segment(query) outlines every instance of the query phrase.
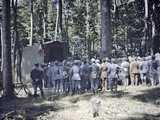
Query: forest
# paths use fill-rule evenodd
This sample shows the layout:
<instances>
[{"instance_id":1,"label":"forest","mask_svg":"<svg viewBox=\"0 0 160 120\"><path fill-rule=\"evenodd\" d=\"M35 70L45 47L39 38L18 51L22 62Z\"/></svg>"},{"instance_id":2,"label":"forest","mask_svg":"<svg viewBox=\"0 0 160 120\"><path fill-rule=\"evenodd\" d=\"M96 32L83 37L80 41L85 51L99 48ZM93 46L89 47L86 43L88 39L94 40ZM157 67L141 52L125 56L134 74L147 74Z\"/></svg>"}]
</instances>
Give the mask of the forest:
<instances>
[{"instance_id":1,"label":"forest","mask_svg":"<svg viewBox=\"0 0 160 120\"><path fill-rule=\"evenodd\" d=\"M111 52L112 56L116 57L120 57L132 55L139 55L141 56L155 53L159 51L159 5L159 1L155 0L113 0L109 2L100 2L100 0L39 0L12 0L10 4L11 21L11 37L12 41L18 41L22 48L27 45L31 45L38 42L43 42L52 40L56 40L65 41L68 46L70 51L72 51L71 55L87 56L92 57L95 55L99 55L105 51L105 47L112 50L106 50ZM103 44L102 41L106 41L107 38L107 44ZM104 25L108 28L103 28ZM107 10L103 10L104 7ZM105 33L102 31L105 30ZM107 35L107 31L109 32ZM103 38L103 34L105 35Z\"/></svg>"},{"instance_id":2,"label":"forest","mask_svg":"<svg viewBox=\"0 0 160 120\"><path fill-rule=\"evenodd\" d=\"M57 41L64 42L66 46L66 56L70 57L89 58L87 59L96 58L106 58L104 57L120 58L132 56L138 56L143 57L156 54L155 53L160 53L160 0L0 0L0 41L1 39L0 48L1 61L0 84L0 92L3 88L3 94L2 96L6 99L15 98L14 90L13 79L15 79L15 73L19 75L18 78L21 82L21 66L23 51L26 47L31 46L38 44L42 45L48 42Z\"/></svg>"}]
</instances>

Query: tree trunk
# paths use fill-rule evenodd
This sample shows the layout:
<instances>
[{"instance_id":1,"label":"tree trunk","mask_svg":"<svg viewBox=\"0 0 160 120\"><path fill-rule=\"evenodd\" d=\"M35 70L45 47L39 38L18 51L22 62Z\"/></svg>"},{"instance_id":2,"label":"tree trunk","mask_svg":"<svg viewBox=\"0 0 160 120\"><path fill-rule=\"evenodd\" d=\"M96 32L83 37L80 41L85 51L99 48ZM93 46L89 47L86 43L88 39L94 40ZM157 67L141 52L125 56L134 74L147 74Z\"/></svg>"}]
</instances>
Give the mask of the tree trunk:
<instances>
[{"instance_id":1,"label":"tree trunk","mask_svg":"<svg viewBox=\"0 0 160 120\"><path fill-rule=\"evenodd\" d=\"M62 8L63 10L62 0L59 0L59 26L61 38L62 41L65 41L64 35L63 24L63 19Z\"/></svg>"},{"instance_id":2,"label":"tree trunk","mask_svg":"<svg viewBox=\"0 0 160 120\"><path fill-rule=\"evenodd\" d=\"M48 5L48 1L47 0L43 0L44 7L43 18L43 43L45 38L46 39L48 37L47 34L47 16L48 12L47 14L48 10L47 9Z\"/></svg>"},{"instance_id":3,"label":"tree trunk","mask_svg":"<svg viewBox=\"0 0 160 120\"><path fill-rule=\"evenodd\" d=\"M86 15L87 13L86 20L86 37L88 48L87 53L88 51L88 58L91 58L91 46L90 33L89 35L90 31L89 18L89 0L86 0Z\"/></svg>"},{"instance_id":4,"label":"tree trunk","mask_svg":"<svg viewBox=\"0 0 160 120\"><path fill-rule=\"evenodd\" d=\"M67 4L68 4L66 0L63 0L64 8L64 29L63 27L65 41L66 43L66 51L65 55L68 56L69 54L69 36L68 32L69 24L69 17L68 12L69 8L67 8Z\"/></svg>"},{"instance_id":5,"label":"tree trunk","mask_svg":"<svg viewBox=\"0 0 160 120\"><path fill-rule=\"evenodd\" d=\"M160 6L159 8L160 4L160 1L158 0L154 0L154 3L152 9L153 7L153 13L152 17L153 15L152 28L152 37L153 41L152 45L153 53L155 53L160 52L160 16L159 18L160 14Z\"/></svg>"},{"instance_id":6,"label":"tree trunk","mask_svg":"<svg viewBox=\"0 0 160 120\"><path fill-rule=\"evenodd\" d=\"M46 32L46 16L44 14L43 23L43 39L47 38L46 35L47 35ZM44 41L43 40L43 42L44 42Z\"/></svg>"},{"instance_id":7,"label":"tree trunk","mask_svg":"<svg viewBox=\"0 0 160 120\"><path fill-rule=\"evenodd\" d=\"M142 56L146 56L144 55L146 54L148 50L147 49L147 44L149 40L149 36L147 35L149 35L148 31L149 25L148 27L149 15L149 5L148 7L149 3L148 5L148 0L144 0L145 6L145 11L144 24L145 22L144 31L144 38L142 39L141 46Z\"/></svg>"},{"instance_id":8,"label":"tree trunk","mask_svg":"<svg viewBox=\"0 0 160 120\"><path fill-rule=\"evenodd\" d=\"M59 5L57 6L57 17L56 17L56 26L55 26L55 38L54 38L54 41L57 41L58 24L59 24ZM58 3L59 4L59 3Z\"/></svg>"},{"instance_id":9,"label":"tree trunk","mask_svg":"<svg viewBox=\"0 0 160 120\"><path fill-rule=\"evenodd\" d=\"M3 52L4 54L3 50L4 46L3 48L3 42L2 38L3 40L2 35L2 23L1 26L1 32L0 30L1 34L1 73L3 70L3 60L4 62L3 57Z\"/></svg>"},{"instance_id":10,"label":"tree trunk","mask_svg":"<svg viewBox=\"0 0 160 120\"><path fill-rule=\"evenodd\" d=\"M32 46L33 42L33 0L30 0L30 38L29 45Z\"/></svg>"},{"instance_id":11,"label":"tree trunk","mask_svg":"<svg viewBox=\"0 0 160 120\"><path fill-rule=\"evenodd\" d=\"M2 40L3 44L2 42L3 49L2 47L3 51L3 55L2 57L4 61L3 62L3 85L4 91L3 96L6 98L10 98L14 96L14 91L12 77L12 72L11 55L11 45L10 28L10 0L2 0Z\"/></svg>"},{"instance_id":12,"label":"tree trunk","mask_svg":"<svg viewBox=\"0 0 160 120\"><path fill-rule=\"evenodd\" d=\"M110 23L111 24L110 9L111 5L110 2L112 1L108 0L102 0L100 1L101 3L100 2L101 8L101 55L102 59L104 57L109 57L111 56L112 48L111 33L111 27Z\"/></svg>"},{"instance_id":13,"label":"tree trunk","mask_svg":"<svg viewBox=\"0 0 160 120\"><path fill-rule=\"evenodd\" d=\"M12 41L13 46L13 50L12 59L13 57L12 62L13 60L12 64L13 68L12 67L13 71L13 78L14 82L16 80L18 80L17 77L16 70L16 66L15 62L17 57L16 58L17 44L18 40L17 37L18 39L17 35L18 37L17 24L17 0L12 0L12 4L13 16L13 41L12 39L13 43Z\"/></svg>"}]
</instances>

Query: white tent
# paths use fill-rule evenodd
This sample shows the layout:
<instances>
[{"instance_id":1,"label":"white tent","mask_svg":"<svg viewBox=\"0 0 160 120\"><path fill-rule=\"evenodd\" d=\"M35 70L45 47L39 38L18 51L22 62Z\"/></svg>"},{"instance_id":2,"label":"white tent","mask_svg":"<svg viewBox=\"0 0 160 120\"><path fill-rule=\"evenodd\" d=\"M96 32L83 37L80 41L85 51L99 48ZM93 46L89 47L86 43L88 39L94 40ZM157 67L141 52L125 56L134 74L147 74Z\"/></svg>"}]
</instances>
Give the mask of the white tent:
<instances>
[{"instance_id":1,"label":"white tent","mask_svg":"<svg viewBox=\"0 0 160 120\"><path fill-rule=\"evenodd\" d=\"M25 82L27 82L31 80L30 75L31 70L33 67L35 63L44 63L44 54L45 53L41 52L40 44L34 44L33 46L29 46L25 48L24 47L22 58L22 80Z\"/></svg>"}]
</instances>

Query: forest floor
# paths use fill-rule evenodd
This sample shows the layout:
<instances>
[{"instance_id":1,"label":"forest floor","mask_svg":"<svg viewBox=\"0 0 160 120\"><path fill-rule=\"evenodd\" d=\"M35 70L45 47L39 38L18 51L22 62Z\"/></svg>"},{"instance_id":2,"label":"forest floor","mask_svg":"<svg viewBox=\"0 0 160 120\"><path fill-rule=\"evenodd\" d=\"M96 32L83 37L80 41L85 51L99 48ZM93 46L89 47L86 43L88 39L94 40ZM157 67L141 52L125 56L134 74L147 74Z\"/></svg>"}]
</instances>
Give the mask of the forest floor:
<instances>
[{"instance_id":1,"label":"forest floor","mask_svg":"<svg viewBox=\"0 0 160 120\"><path fill-rule=\"evenodd\" d=\"M46 93L46 99L29 97L26 97L14 99L10 101L5 101L1 99L0 100L0 119L5 118L6 116L6 120L17 120L24 120L22 119L31 120L160 120L160 87L150 87L144 86L132 87L130 86L125 88L123 87L119 87L118 92L114 94L110 92L101 93L97 95L93 95L92 93L87 93L79 95L69 96L65 96L63 95L59 96L53 95L49 92ZM99 116L95 118L93 118L91 102L92 101L90 100L94 98L98 98L101 102L99 114Z\"/></svg>"}]
</instances>

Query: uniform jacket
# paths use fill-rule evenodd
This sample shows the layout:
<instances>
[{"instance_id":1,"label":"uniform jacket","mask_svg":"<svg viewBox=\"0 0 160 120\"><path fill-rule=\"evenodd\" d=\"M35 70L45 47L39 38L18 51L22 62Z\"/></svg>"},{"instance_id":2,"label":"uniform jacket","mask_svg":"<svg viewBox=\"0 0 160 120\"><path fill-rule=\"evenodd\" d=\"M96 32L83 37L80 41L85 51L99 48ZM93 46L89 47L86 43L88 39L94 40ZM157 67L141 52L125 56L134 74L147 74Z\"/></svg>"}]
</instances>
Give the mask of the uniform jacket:
<instances>
[{"instance_id":1,"label":"uniform jacket","mask_svg":"<svg viewBox=\"0 0 160 120\"><path fill-rule=\"evenodd\" d=\"M107 72L108 68L107 63L102 63L101 66L100 70L101 74L100 76L102 80L103 79L107 78Z\"/></svg>"},{"instance_id":2,"label":"uniform jacket","mask_svg":"<svg viewBox=\"0 0 160 120\"><path fill-rule=\"evenodd\" d=\"M132 61L130 64L130 73L135 73L133 74L137 73L140 73L139 68L139 63L136 61Z\"/></svg>"}]
</instances>

